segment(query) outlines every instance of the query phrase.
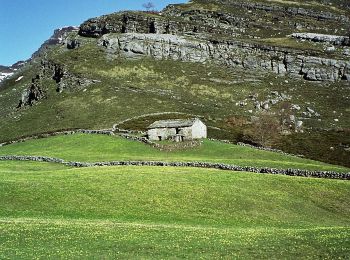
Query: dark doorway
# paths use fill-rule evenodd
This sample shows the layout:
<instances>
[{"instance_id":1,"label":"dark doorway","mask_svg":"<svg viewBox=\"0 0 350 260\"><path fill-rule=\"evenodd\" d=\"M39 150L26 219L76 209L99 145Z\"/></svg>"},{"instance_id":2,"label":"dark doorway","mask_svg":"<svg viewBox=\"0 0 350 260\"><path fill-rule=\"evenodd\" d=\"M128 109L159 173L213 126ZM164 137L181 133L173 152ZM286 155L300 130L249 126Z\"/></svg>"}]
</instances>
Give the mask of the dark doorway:
<instances>
[{"instance_id":1,"label":"dark doorway","mask_svg":"<svg viewBox=\"0 0 350 260\"><path fill-rule=\"evenodd\" d=\"M158 136L159 141L162 141L162 137L160 136Z\"/></svg>"},{"instance_id":2,"label":"dark doorway","mask_svg":"<svg viewBox=\"0 0 350 260\"><path fill-rule=\"evenodd\" d=\"M156 32L155 22L151 22L149 26L149 33L153 34L157 33Z\"/></svg>"},{"instance_id":3,"label":"dark doorway","mask_svg":"<svg viewBox=\"0 0 350 260\"><path fill-rule=\"evenodd\" d=\"M165 34L170 34L170 26L168 23L165 28Z\"/></svg>"},{"instance_id":4,"label":"dark doorway","mask_svg":"<svg viewBox=\"0 0 350 260\"><path fill-rule=\"evenodd\" d=\"M127 29L126 25L122 25L121 32L122 33L127 33Z\"/></svg>"}]
</instances>

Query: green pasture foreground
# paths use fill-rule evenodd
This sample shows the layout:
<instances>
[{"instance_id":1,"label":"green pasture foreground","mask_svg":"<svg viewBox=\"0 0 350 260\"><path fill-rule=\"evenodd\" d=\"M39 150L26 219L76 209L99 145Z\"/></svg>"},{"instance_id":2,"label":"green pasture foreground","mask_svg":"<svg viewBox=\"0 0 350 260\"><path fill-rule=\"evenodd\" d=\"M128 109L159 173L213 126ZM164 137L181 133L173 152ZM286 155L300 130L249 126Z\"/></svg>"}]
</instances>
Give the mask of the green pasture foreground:
<instances>
[{"instance_id":1,"label":"green pasture foreground","mask_svg":"<svg viewBox=\"0 0 350 260\"><path fill-rule=\"evenodd\" d=\"M205 228L181 227L169 225L146 225L135 223L119 223L99 221L76 221L34 220L29 219L25 220L0 221L1 240L0 253L5 259L54 259L58 258L62 259L173 259L177 258L190 259L286 259L304 258L313 259L346 259L349 254L349 228L292 229L275 229Z\"/></svg>"},{"instance_id":2,"label":"green pasture foreground","mask_svg":"<svg viewBox=\"0 0 350 260\"><path fill-rule=\"evenodd\" d=\"M0 162L0 257L5 259L62 258L98 259L113 258L163 259L168 258L250 258L285 258L292 259L297 257L310 258L346 258L350 253L350 226L348 221L350 214L350 185L348 181L281 176L231 172L209 169L159 167L133 167L72 168L54 164L31 162Z\"/></svg>"},{"instance_id":3,"label":"green pasture foreground","mask_svg":"<svg viewBox=\"0 0 350 260\"><path fill-rule=\"evenodd\" d=\"M233 164L243 166L270 167L275 168L295 168L313 170L350 171L350 169L340 166L331 165L316 161L284 155L278 153L258 150L252 148L223 143L218 141L205 140L202 146L186 150L168 152L162 151L136 141L129 140L115 136L110 136L79 134L64 136L58 136L42 139L32 140L7 146L0 147L0 155L32 155L56 157L70 161L89 162L107 161L130 160L138 160L143 161L150 160L155 161L159 160L168 161L192 161L215 162Z\"/></svg>"}]
</instances>

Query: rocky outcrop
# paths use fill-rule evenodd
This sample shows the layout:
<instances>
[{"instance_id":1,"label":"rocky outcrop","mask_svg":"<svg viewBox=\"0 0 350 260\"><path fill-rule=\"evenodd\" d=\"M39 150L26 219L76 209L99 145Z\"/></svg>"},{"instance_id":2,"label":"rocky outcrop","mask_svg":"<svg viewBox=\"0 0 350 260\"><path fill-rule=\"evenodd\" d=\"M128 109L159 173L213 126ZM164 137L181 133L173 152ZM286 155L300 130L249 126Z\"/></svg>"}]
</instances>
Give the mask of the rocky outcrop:
<instances>
[{"instance_id":1,"label":"rocky outcrop","mask_svg":"<svg viewBox=\"0 0 350 260\"><path fill-rule=\"evenodd\" d=\"M18 108L20 108L26 106L31 106L43 98L46 97L46 93L45 92L41 87L41 79L39 75L36 76L36 77L32 79L32 83L31 84L22 94L21 100L19 101Z\"/></svg>"},{"instance_id":2,"label":"rocky outcrop","mask_svg":"<svg viewBox=\"0 0 350 260\"><path fill-rule=\"evenodd\" d=\"M265 44L261 41L250 39L261 37L252 34L257 33L261 29L266 33L273 31L288 32L294 28L294 20L299 22L301 17L307 17L309 25L317 30L327 27L325 23L332 23L331 28L344 29L350 20L347 16L332 12L319 11L312 8L304 8L289 6L279 3L268 3L220 0L195 0L186 5L170 5L160 13L132 12L121 12L90 19L83 23L79 31L80 36L101 38L99 42L105 49L110 58L117 57L135 58L141 56L148 56L158 59L168 59L191 62L212 62L229 67L239 67L249 70L269 71L279 74L286 74L312 81L327 81L350 80L350 62L338 54L337 58L329 58L320 50L314 49L308 50L278 47L273 44ZM296 33L291 36L303 39L307 38L334 44L346 45L350 44L349 37L317 34L316 38L309 34L300 34ZM202 8L197 7L192 4L200 4ZM290 18L280 20L279 17ZM74 48L75 43L69 46ZM254 11L260 12L255 15Z\"/></svg>"},{"instance_id":3,"label":"rocky outcrop","mask_svg":"<svg viewBox=\"0 0 350 260\"><path fill-rule=\"evenodd\" d=\"M54 80L57 86L56 91L59 92L63 92L65 89L70 91L83 89L96 82L96 81L82 77L76 75L70 72L64 65L55 63L44 59L41 63L42 69L42 74L47 78Z\"/></svg>"},{"instance_id":4,"label":"rocky outcrop","mask_svg":"<svg viewBox=\"0 0 350 260\"><path fill-rule=\"evenodd\" d=\"M194 0L194 2L205 3L216 3L220 5L224 5L242 9L254 11L255 10L261 10L267 12L275 12L297 16L316 19L317 20L328 20L342 22L346 23L350 21L349 17L342 15L337 14L330 11L319 10L310 8L300 7L298 5L292 6L280 5L276 2L270 3L244 1L240 0L236 1L226 0Z\"/></svg>"},{"instance_id":5,"label":"rocky outcrop","mask_svg":"<svg viewBox=\"0 0 350 260\"><path fill-rule=\"evenodd\" d=\"M31 59L33 59L37 57L40 57L42 53L43 53L50 47L59 44L65 44L67 39L67 35L72 32L78 32L79 28L80 27L72 26L68 26L66 27L60 28L55 30L52 36L42 44L38 50L32 55Z\"/></svg>"},{"instance_id":6,"label":"rocky outcrop","mask_svg":"<svg viewBox=\"0 0 350 260\"><path fill-rule=\"evenodd\" d=\"M325 30L328 26L330 31L348 29L349 17L331 9L324 5L317 9L310 5L297 6L292 4L245 1L211 0L194 0L187 4L169 5L160 13L134 12L121 12L90 19L81 25L79 32L80 36L101 38L100 44L105 47L109 57L123 56L129 58L134 58L140 56L150 56L156 59L169 59L192 62L213 62L230 67L240 67L251 70L270 71L280 74L286 74L312 81L326 81L349 80L349 74L350 66L349 61L338 55L332 59L315 49L308 50L279 47L252 39L263 37L271 37L274 31L278 31L286 36L296 30L296 24L305 22L305 28L313 28L315 32ZM319 34L306 34L296 33L291 36L302 39L310 39L344 46L350 44L349 37ZM68 46L74 49L75 42Z\"/></svg>"},{"instance_id":7,"label":"rocky outcrop","mask_svg":"<svg viewBox=\"0 0 350 260\"><path fill-rule=\"evenodd\" d=\"M104 46L108 54L112 57L116 57L120 56L130 58L134 58L140 56L150 56L156 59L169 59L190 62L212 62L231 67L240 67L251 70L271 71L280 74L287 74L298 77L302 77L307 80L324 81L349 80L350 68L350 61L332 59L309 56L304 56L304 52L271 46L253 43L249 43L236 40L234 41L207 41L200 40L194 37L159 34L156 35L150 34L126 33L118 35L104 35L100 41L100 45Z\"/></svg>"},{"instance_id":8,"label":"rocky outcrop","mask_svg":"<svg viewBox=\"0 0 350 260\"><path fill-rule=\"evenodd\" d=\"M59 64L46 60L42 60L40 72L33 78L30 86L23 92L17 108L21 108L27 106L31 106L42 99L46 97L47 90L45 86L44 87L41 80L46 79L53 80L56 84L56 91L61 93L66 90L69 91L74 91L83 89L97 82L97 81L78 76L73 74L68 71L64 65Z\"/></svg>"},{"instance_id":9,"label":"rocky outcrop","mask_svg":"<svg viewBox=\"0 0 350 260\"><path fill-rule=\"evenodd\" d=\"M221 20L222 24L226 24L232 26L236 26L246 36L254 37L258 35L264 37L269 34L272 36L274 31L285 32L285 35L291 33L295 30L305 29L323 33L326 31L332 33L336 30L347 30L350 18L342 12L335 11L326 5L316 7L309 4L294 4L297 2L271 1L248 1L238 0L234 1L226 0L194 0L185 7L182 5L169 5L162 13L163 15L185 19L189 21L200 21L208 24L217 23ZM261 29L264 33L255 33Z\"/></svg>"},{"instance_id":10,"label":"rocky outcrop","mask_svg":"<svg viewBox=\"0 0 350 260\"><path fill-rule=\"evenodd\" d=\"M76 39L70 39L72 40L67 40L67 48L70 49L75 49L79 47L80 47L81 44L80 41L79 41Z\"/></svg>"},{"instance_id":11,"label":"rocky outcrop","mask_svg":"<svg viewBox=\"0 0 350 260\"><path fill-rule=\"evenodd\" d=\"M203 33L232 35L242 30L237 27L240 20L235 18L231 15L225 14L220 14L215 12L201 11L200 14L195 15L195 10L188 15L194 15L189 19L180 20L173 17L156 14L151 16L146 13L140 12L121 12L96 18L90 19L83 23L80 27L79 34L86 37L95 37L97 38L110 33L132 33L155 34L168 34L179 35L197 33Z\"/></svg>"},{"instance_id":12,"label":"rocky outcrop","mask_svg":"<svg viewBox=\"0 0 350 260\"><path fill-rule=\"evenodd\" d=\"M334 12L325 5L323 9L315 8L311 5L304 5L301 7L292 4L288 5L276 1L272 3L248 1L208 0L196 0L186 5L169 5L161 13L133 12L121 12L90 19L83 23L80 27L79 33L81 36L94 37L100 37L105 34L112 33L148 33L171 34L181 35L191 33L201 33L219 35L223 35L230 37L243 33L247 36L252 33L251 30L255 27L261 29L272 31L278 30L291 32L297 28L302 28L313 29L317 31L322 31L331 23L331 27L339 30L348 29L349 17L338 12ZM199 4L194 7L193 3ZM252 34L248 37L254 37Z\"/></svg>"},{"instance_id":13,"label":"rocky outcrop","mask_svg":"<svg viewBox=\"0 0 350 260\"><path fill-rule=\"evenodd\" d=\"M350 37L345 36L331 35L320 34L312 33L294 33L290 36L297 39L301 39L306 40L317 42L323 42L331 44L336 45L350 46Z\"/></svg>"}]
</instances>

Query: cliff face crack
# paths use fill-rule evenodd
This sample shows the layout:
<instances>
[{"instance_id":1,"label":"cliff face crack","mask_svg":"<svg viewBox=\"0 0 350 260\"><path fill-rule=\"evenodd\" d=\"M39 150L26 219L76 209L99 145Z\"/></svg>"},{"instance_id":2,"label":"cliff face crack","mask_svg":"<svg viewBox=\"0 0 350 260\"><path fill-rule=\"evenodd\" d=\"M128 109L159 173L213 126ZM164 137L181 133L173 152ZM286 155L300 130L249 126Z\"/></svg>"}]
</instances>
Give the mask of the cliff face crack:
<instances>
[{"instance_id":1,"label":"cliff face crack","mask_svg":"<svg viewBox=\"0 0 350 260\"><path fill-rule=\"evenodd\" d=\"M55 65L53 78L57 84L60 83L64 75L64 71L61 66L56 66Z\"/></svg>"},{"instance_id":2,"label":"cliff face crack","mask_svg":"<svg viewBox=\"0 0 350 260\"><path fill-rule=\"evenodd\" d=\"M288 72L288 67L287 58L287 54L285 54L283 59L283 63L285 71Z\"/></svg>"}]
</instances>

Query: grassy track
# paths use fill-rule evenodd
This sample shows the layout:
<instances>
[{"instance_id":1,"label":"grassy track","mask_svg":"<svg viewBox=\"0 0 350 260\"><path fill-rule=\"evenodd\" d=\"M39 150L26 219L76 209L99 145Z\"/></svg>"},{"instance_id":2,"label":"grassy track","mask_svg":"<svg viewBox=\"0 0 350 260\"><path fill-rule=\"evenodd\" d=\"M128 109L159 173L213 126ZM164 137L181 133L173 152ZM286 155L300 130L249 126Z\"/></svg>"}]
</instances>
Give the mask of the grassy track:
<instances>
[{"instance_id":1,"label":"grassy track","mask_svg":"<svg viewBox=\"0 0 350 260\"><path fill-rule=\"evenodd\" d=\"M200 256L204 258L230 258L234 257L249 258L293 258L297 257L326 258L346 257L350 253L349 242L350 227L348 220L350 213L350 206L348 198L350 194L349 182L337 180L294 178L283 176L265 176L247 173L236 173L205 169L141 167L122 167L75 169L53 164L26 162L0 162L0 257L5 258L38 258L43 257L62 258L167 258L171 257L192 258Z\"/></svg>"},{"instance_id":2,"label":"grassy track","mask_svg":"<svg viewBox=\"0 0 350 260\"><path fill-rule=\"evenodd\" d=\"M35 155L56 157L73 161L90 162L120 160L154 160L177 161L194 161L217 162L248 166L286 168L296 168L314 170L324 170L349 171L349 169L344 167L331 165L315 161L280 154L272 152L260 151L255 149L213 141L205 140L203 146L187 150L170 152L164 152L138 142L132 141L117 137L94 135L77 134L69 136L58 136L44 139L34 140L2 147L0 147L0 155Z\"/></svg>"}]
</instances>

